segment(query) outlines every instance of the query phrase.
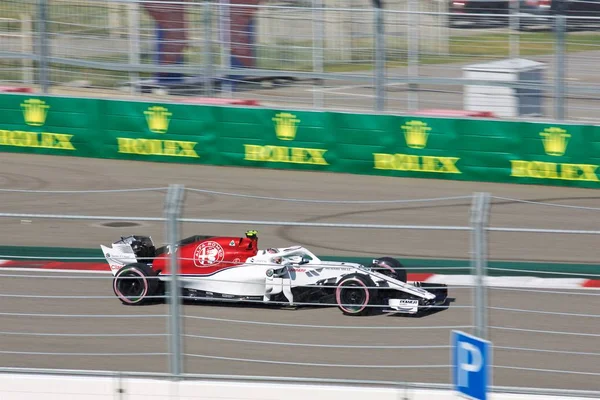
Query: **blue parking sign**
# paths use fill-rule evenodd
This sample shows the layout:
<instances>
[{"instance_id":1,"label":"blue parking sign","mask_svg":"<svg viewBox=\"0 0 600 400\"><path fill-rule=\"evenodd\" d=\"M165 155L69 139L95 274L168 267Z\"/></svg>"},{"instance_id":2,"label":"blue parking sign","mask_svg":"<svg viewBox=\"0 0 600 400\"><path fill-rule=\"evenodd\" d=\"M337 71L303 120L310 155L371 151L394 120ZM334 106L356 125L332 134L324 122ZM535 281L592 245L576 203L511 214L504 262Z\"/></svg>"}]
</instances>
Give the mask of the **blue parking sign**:
<instances>
[{"instance_id":1,"label":"blue parking sign","mask_svg":"<svg viewBox=\"0 0 600 400\"><path fill-rule=\"evenodd\" d=\"M488 386L491 386L490 366L491 356L491 343L487 341L460 331L453 330L451 337L452 381L454 390L470 399L479 400L486 400L487 396Z\"/></svg>"}]
</instances>

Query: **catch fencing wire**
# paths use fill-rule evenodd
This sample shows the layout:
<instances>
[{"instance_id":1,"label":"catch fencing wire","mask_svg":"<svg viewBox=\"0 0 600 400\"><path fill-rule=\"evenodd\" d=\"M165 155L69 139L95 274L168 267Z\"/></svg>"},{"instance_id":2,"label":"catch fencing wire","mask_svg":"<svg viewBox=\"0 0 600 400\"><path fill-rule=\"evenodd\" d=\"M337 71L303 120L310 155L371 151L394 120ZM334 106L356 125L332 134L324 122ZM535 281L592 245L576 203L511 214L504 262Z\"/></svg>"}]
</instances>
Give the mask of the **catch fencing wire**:
<instances>
[{"instance_id":1,"label":"catch fencing wire","mask_svg":"<svg viewBox=\"0 0 600 400\"><path fill-rule=\"evenodd\" d=\"M16 363L20 365L22 360L31 360L38 356L49 356L55 365L73 364L79 361L67 361L64 357L76 360L80 357L90 357L96 360L107 357L132 357L167 356L168 352L152 351L136 346L134 342L125 340L121 343L130 343L129 351L119 349L120 345L113 346L107 351L88 351L95 347L96 340L139 338L167 338L168 334L143 331L132 333L122 332L97 332L89 333L89 321L103 321L102 325L113 324L121 327L121 321L159 320L166 321L169 314L153 313L143 315L132 313L68 313L70 301L77 301L79 309L86 308L86 304L97 303L98 300L108 300L118 306L114 296L86 295L89 279L101 279L110 288L112 277L80 275L76 276L45 275L4 273L0 270L0 276L4 282L12 284L3 285L0 293L4 306L0 316L7 322L2 324L4 329L0 330L0 336L4 345L0 349L0 354L23 357ZM61 282L65 281L72 292L74 287L83 294L52 295L41 292L52 291L52 280ZM24 294L14 288L25 288L25 282L33 281L40 282L39 293L31 292ZM38 312L25 312L20 310L22 301L36 300ZM79 351L68 351L78 343L83 344L87 350ZM22 338L39 338L33 342L27 341L24 347ZM43 350L49 346L65 349L52 351ZM40 321L34 325L36 329L32 331L29 322ZM59 325L54 326L43 321L51 321ZM64 326L70 327L65 333ZM63 325L58 321L64 321Z\"/></svg>"},{"instance_id":2,"label":"catch fencing wire","mask_svg":"<svg viewBox=\"0 0 600 400\"><path fill-rule=\"evenodd\" d=\"M576 333L570 332L556 332L557 335L569 336L576 335ZM492 326L491 329L498 329L502 330L511 329L520 329L516 328L506 327L504 328L496 326ZM196 220L190 219L190 221L195 222L199 222L201 223L207 221L214 221L210 219L198 219ZM273 223L277 223L277 221L266 221L267 224ZM574 233L582 231L580 230L568 230ZM286 342L278 342L283 344L280 344L277 346L284 346ZM536 352L538 350L544 350L542 349L532 349L532 352ZM536 331L545 332L542 330L535 330L533 329L529 331ZM552 204L552 206L564 206L562 205L558 205ZM251 360L255 360L257 359L251 358L247 358ZM414 228L414 226L410 225L409 228ZM80 218L82 216L75 216L76 218ZM545 369L549 370L553 370L550 368L545 368ZM592 211L595 211L595 208L592 207ZM201 336L211 336L209 335L198 335ZM516 347L514 346L503 346L506 347ZM565 230L559 230L559 232L563 232ZM311 200L309 199L299 199L302 200ZM239 357L229 357L232 358L241 358ZM186 316L186 319L190 317L192 316ZM273 198L269 198L267 199L273 200ZM593 356L593 354L587 354L588 355ZM580 352L578 353L586 353L586 352ZM537 368L543 370L544 368ZM395 225L392 227L397 228ZM9 214L12 216L15 214ZM41 215L47 215L46 213ZM125 216L124 219L128 219ZM163 218L158 220L164 220ZM358 226L364 226L363 224ZM229 339L235 339L234 337ZM304 344L310 344L309 342ZM507 198L502 198L505 200ZM515 200L514 198L510 200ZM91 218L96 218L95 216ZM593 353L591 352L587 352L588 353ZM512 228L507 228L510 229ZM583 355L585 354L580 354ZM278 360L273 360L276 361Z\"/></svg>"},{"instance_id":3,"label":"catch fencing wire","mask_svg":"<svg viewBox=\"0 0 600 400\"><path fill-rule=\"evenodd\" d=\"M579 272L564 272L556 271L558 272L550 271L542 271L531 269L517 269L509 268L501 267L503 268L495 267L489 267L488 269L489 271L504 272L522 272L534 274L545 275L558 275L563 277L570 277L585 278L596 279L600 278L600 274L596 274Z\"/></svg>"},{"instance_id":4,"label":"catch fencing wire","mask_svg":"<svg viewBox=\"0 0 600 400\"><path fill-rule=\"evenodd\" d=\"M420 202L437 202L453 200L471 200L473 195L452 196L442 197L411 199L368 200L341 200L337 199L331 200L285 197L265 196L253 195L240 193L219 191L184 187L185 192L208 194L212 195L253 199L260 200L266 200L288 202L308 203L321 204L361 204L370 205L391 203L396 204ZM84 190L50 190L28 189L14 189L0 188L0 192L12 193L51 194L86 194L109 193L145 192L158 191L167 191L170 187L149 187L145 188L104 189Z\"/></svg>"},{"instance_id":5,"label":"catch fencing wire","mask_svg":"<svg viewBox=\"0 0 600 400\"><path fill-rule=\"evenodd\" d=\"M268 196L251 195L245 194L199 189L186 187L186 190L193 193L199 193L223 196L244 198L260 200L280 201L284 202L299 203L328 204L336 205L341 204L363 204L367 205L384 204L400 204L409 203L432 202L437 202L453 200L471 200L473 196L454 196L430 198L418 199L400 199L378 200L333 200L313 199L291 198L287 198Z\"/></svg>"},{"instance_id":6,"label":"catch fencing wire","mask_svg":"<svg viewBox=\"0 0 600 400\"><path fill-rule=\"evenodd\" d=\"M187 321L186 333L195 327L199 327L199 332L183 334L189 347L195 348L189 344L195 340L208 340L225 343L242 344L246 350L253 349L255 353L259 347L272 345L294 347L341 349L368 349L372 351L392 348L406 351L428 349L432 350L449 349L444 337L444 344L428 343L424 345L395 345L379 346L359 344L330 346L326 343L296 343L259 339L232 337L225 338L201 332L207 328L206 321L210 320L220 325L230 320L201 317L186 314L183 318ZM379 364L367 363L350 364L331 362L336 359L333 354L327 357L327 363L316 360L309 362L286 359L280 360L271 358L243 357L220 353L215 350L213 354L199 353L188 351L183 355L189 359L210 359L224 362L298 366L321 368L361 369L366 368L411 370L417 368L448 369L447 359L443 364L430 364L426 365L416 364L383 363ZM270 226L293 226L345 228L354 229L393 229L450 230L469 231L471 227L412 225L325 223L280 221L232 220L209 218L179 218L180 222L195 224L241 224ZM459 196L430 199L369 201L305 199L291 198L280 198L268 196L251 196L187 188L188 191L205 194L251 198L255 200L271 200L295 203L313 203L334 205L339 204L357 204L408 203L471 199L471 196ZM325 330L334 329L377 329L381 327L347 327L306 324L292 324L236 320L237 323L270 327L269 332L279 332L283 329L307 328L310 332L318 327ZM456 325L451 327L446 326L434 327L430 326L394 327L409 332L422 330L431 332L437 330L447 331L455 327L470 328L470 325ZM255 304L264 303L261 301L225 299L226 302L237 302ZM313 302L299 303L294 300L294 305L315 306ZM338 305L323 303L316 306L334 306ZM205 321L200 325L191 323L198 320ZM472 306L459 306L456 308L472 308ZM284 301L275 303L288 304Z\"/></svg>"},{"instance_id":7,"label":"catch fencing wire","mask_svg":"<svg viewBox=\"0 0 600 400\"><path fill-rule=\"evenodd\" d=\"M494 326L493 328L498 330L509 331L532 333L539 334L539 333L557 335L561 335L581 337L598 337L598 334L578 333L574 332L558 331L543 330L537 329L530 329L510 327Z\"/></svg>"},{"instance_id":8,"label":"catch fencing wire","mask_svg":"<svg viewBox=\"0 0 600 400\"><path fill-rule=\"evenodd\" d=\"M90 194L107 193L107 194L114 193L128 193L143 192L164 191L168 190L168 187L152 187L148 188L138 188L116 189L106 189L84 190L49 190L27 189L12 189L0 188L0 192L11 193L20 193L43 194Z\"/></svg>"},{"instance_id":9,"label":"catch fencing wire","mask_svg":"<svg viewBox=\"0 0 600 400\"><path fill-rule=\"evenodd\" d=\"M600 293L587 293L551 291L531 291L523 288L520 292L528 292L540 295L552 296L553 301L563 305L572 305L568 307L561 306L562 310L554 310L548 306L544 307L542 298L525 305L515 306L499 304L497 300L488 306L491 322L489 329L498 334L491 337L494 342L494 349L500 354L504 354L504 363L493 366L496 368L505 369L518 368L524 371L531 371L539 373L551 373L560 372L565 374L582 375L598 375L590 365L597 365L592 359L599 357L600 353L587 350L594 348L593 343L600 335L593 332L598 330L600 314L587 306L583 308L577 305L594 303L596 298ZM548 356L555 354L562 354L561 362L549 361L538 361L536 365L528 361L529 366L523 366L524 363L520 356L512 356L507 359L509 354L501 351L515 351L536 353ZM514 332L520 334L519 346L509 345L505 339L506 332ZM509 316L519 314L531 317L514 319L522 324L513 323L508 325L507 321L513 318ZM553 329L542 329L543 326L559 326L566 324L572 327L570 331L557 328ZM502 288L490 288L492 299L499 299L495 293L506 291ZM586 296L581 301L573 300L578 296ZM576 370L568 364L575 364L581 367ZM529 338L522 335L535 335L535 340ZM545 343L553 343L551 348L544 346ZM587 362L582 359L582 355L588 358ZM508 364L509 360L516 364ZM547 296L545 300L552 301ZM573 344L578 342L579 346Z\"/></svg>"},{"instance_id":10,"label":"catch fencing wire","mask_svg":"<svg viewBox=\"0 0 600 400\"><path fill-rule=\"evenodd\" d=\"M506 197L496 196L492 196L492 199L496 199L501 200L512 203L519 203L532 205L553 207L562 208L574 209L575 210L600 211L600 208L596 207L579 206L563 204L551 203L543 201L529 200L518 199ZM582 200L587 199L584 197L579 199ZM590 200L595 198L589 198Z\"/></svg>"},{"instance_id":11,"label":"catch fencing wire","mask_svg":"<svg viewBox=\"0 0 600 400\"><path fill-rule=\"evenodd\" d=\"M351 326L278 323L274 322L250 320L243 320L185 315L184 319L203 321L202 327L208 322L218 322L220 327L224 324L238 324L254 326L263 326L269 328L268 332L277 332L277 337L284 337L282 329L308 329L307 333L316 330L322 331L339 330L348 331L363 330L385 331L412 332L422 330L426 331L470 328L470 326L463 325L445 326L419 326L415 327L393 326L375 326L369 325ZM251 345L257 345L300 348L374 350L402 350L449 349L448 344L406 345L375 345L363 344L345 345L337 343L318 343L284 342L273 340L254 340L248 339L246 334L244 339L232 337L202 335L187 333L183 336L188 339L208 340L218 342L233 343L232 345L239 343L246 349ZM351 364L283 361L264 359L255 359L202 354L187 352L184 356L196 358L218 359L224 361L246 362L268 364L280 364L292 366L329 367L348 368L412 368L425 367L421 365L371 364ZM191 340L188 340L188 348L198 348L190 344ZM441 365L434 368L447 368L447 365ZM188 324L187 332L192 330L192 326ZM233 330L230 332L245 332L245 330ZM308 337L304 336L304 341Z\"/></svg>"},{"instance_id":12,"label":"catch fencing wire","mask_svg":"<svg viewBox=\"0 0 600 400\"><path fill-rule=\"evenodd\" d=\"M384 345L365 344L364 335L351 335L352 331L396 332L411 335L419 331L448 330L462 325L446 326L422 326L414 327L392 326L350 326L328 325L276 323L265 321L247 320L249 321L194 316L186 315L185 319L190 319L202 321L202 325L196 329L204 330L209 328L209 322L217 322L221 330L229 323L270 328L267 332L274 333L279 338L286 337L287 328L291 334L299 330L306 331L306 335L302 335L304 341L313 339L314 343L306 343L300 340L295 342L284 342L280 340L266 340L265 335L261 335L261 340L250 339L248 334L244 334L243 338L234 337L230 334L226 337L203 334L189 333L185 334L189 348L199 348L192 345L193 339L205 341L209 340L217 345L221 342L228 347L240 345L245 349L243 353L251 351L263 354L275 355L279 352L273 352L273 346L281 347L283 352L287 346L296 349L322 349L320 356L315 358L321 358L325 356L328 362L315 362L298 361L291 357L286 356L285 360L276 360L269 357L252 358L227 356L223 354L199 354L195 352L186 352L187 357L215 359L224 361L257 363L278 365L322 367L357 368L377 368L381 369L394 368L419 368L425 366L413 364L382 363L378 364L359 363L351 364L335 362L336 358L334 350L367 350L371 351L370 359L379 359L371 353L378 350L396 350L403 351L407 359L409 351L435 350L448 349L448 343L417 345ZM323 341L322 335L332 330L339 331L344 336L330 335L330 339L338 338L337 343L333 344ZM339 339L353 337L352 342L357 344L339 344L344 341ZM229 332L253 332L246 329L240 330L235 329ZM269 352L260 351L261 346L268 346ZM382 343L383 339L381 335L377 335L378 339L375 343ZM187 331L192 330L194 326L188 323ZM439 366L440 369L449 367L445 364ZM316 335L315 330L324 331ZM300 354L295 349L292 354ZM374 343L370 339L366 343Z\"/></svg>"},{"instance_id":13,"label":"catch fencing wire","mask_svg":"<svg viewBox=\"0 0 600 400\"><path fill-rule=\"evenodd\" d=\"M502 219L502 223L494 223L485 229L490 234L492 259L504 261L490 264L490 274L497 275L504 273L512 276L519 270L523 270L521 274L527 274L547 263L548 267L538 273L548 278L567 277L563 274L571 273L573 278L584 277L580 274L595 274L592 265L597 265L597 257L589 250L595 246L596 239L600 232L598 225L594 223L600 210L597 206L597 198L591 193L575 197L560 195L539 196L529 199L520 199L507 196L492 196L495 217ZM562 264L574 266L573 268L560 270ZM556 272L556 277L552 276L551 272ZM527 219L520 218L527 214Z\"/></svg>"},{"instance_id":14,"label":"catch fencing wire","mask_svg":"<svg viewBox=\"0 0 600 400\"><path fill-rule=\"evenodd\" d=\"M361 228L368 229L397 229L401 226L405 229L422 229L426 230L440 228L435 226L392 225L378 224L338 224L298 223L279 221L242 221L211 219L180 219L179 222L189 221L196 223L250 223L258 225L273 225L306 226L319 227L324 226L345 227L351 229ZM19 213L0 213L0 217L41 218L60 220L101 220L124 221L153 221L158 222L169 221L166 216L162 218L154 217L104 216L103 215L91 216L67 214ZM353 201L346 200L334 201L315 199L288 199L264 196L255 196L264 198L260 200L270 200L294 202L300 203L335 204L345 203L371 205L386 203L413 203L419 199L401 200L396 199L380 201L363 200ZM139 188L124 190L120 189L108 190L76 191L57 191L13 190L13 192L39 194L66 194L79 193L86 194L128 192L155 190L162 191L166 188ZM284 363L289 361L265 360L250 358L213 356L206 354L185 353L191 357L219 357L224 360L240 362L245 359L249 362ZM456 196L432 199L420 199L423 202L429 202L455 200L464 200L470 198L467 196ZM364 366L339 363L315 363L305 363L306 364L325 366L335 366L351 368L360 368ZM28 313L32 317L70 318L68 314L61 314L55 313L39 315ZM245 198L249 197L235 193L197 191L197 193L232 196ZM417 366L389 364L378 366L382 368L396 368L409 369ZM87 319L95 319L110 318L110 315L101 314L93 315L87 315ZM68 297L74 299L80 296L53 296L51 299L58 300ZM447 348L447 344L439 345L432 344L432 349ZM93 355L97 353L67 353L74 356L78 354L82 356L86 354ZM448 229L468 230L468 227L452 227ZM89 296L89 300L103 298L106 296ZM420 347L404 346L404 350L416 349ZM62 259L81 259L81 257L62 257ZM439 368L449 368L446 364L440 364ZM51 352L34 352L35 354L46 353L50 354ZM412 327L416 329L428 329L424 327ZM285 346L285 342L279 342L279 346ZM467 325L456 325L466 329ZM190 335L189 339L200 339ZM9 317L14 315L6 314L1 316ZM99 278L89 276L90 280ZM125 318L127 317L115 316L115 318ZM368 367L372 367L371 364L364 364ZM168 338L174 338L171 333ZM256 345L263 341L256 341ZM438 328L442 330L451 328ZM168 353L173 355L173 350ZM93 260L96 257L88 257ZM208 336L206 335L194 335L198 336ZM40 332L31 332L35 334ZM112 352L109 354L118 354ZM303 363L294 363L299 365ZM391 346L394 348L399 346Z\"/></svg>"},{"instance_id":15,"label":"catch fencing wire","mask_svg":"<svg viewBox=\"0 0 600 400\"><path fill-rule=\"evenodd\" d=\"M5 280L29 282L38 281L42 283L38 290L46 293L30 292L26 294L18 293L8 288L24 286L19 284L3 286L0 296L6 304L16 304L11 301L35 300L44 305L44 312L34 312L11 311L6 307L0 314L1 318L13 318L44 321L50 318L57 321L64 320L71 330L67 332L44 332L44 330L56 330L56 328L34 330L36 331L19 329L19 322L2 325L16 329L0 331L0 335L7 346L12 341L22 337L36 337L41 338L36 342L43 346L48 339L60 347L64 341L80 342L89 349L96 347L91 340L125 339L134 337L154 341L155 347L160 347L160 342L155 339L169 337L168 333L152 333L152 329L135 333L119 332L103 332L87 333L87 324L82 321L105 321L102 325L121 325L120 321L167 321L170 314L154 313L142 315L134 313L119 314L54 312L55 309L68 310L63 301L76 301L81 307L104 300L110 301L116 308L120 304L114 295L99 295L89 294L86 289L94 282L106 282L106 289L110 292L113 276L108 274L108 264L106 272L92 271L67 275L68 271L53 272L45 269L43 274L30 268L0 268L0 276ZM107 357L166 357L170 353L166 351L150 351L146 348L136 345L135 341L125 340L117 343L130 343L131 352L119 345L111 346L111 350L103 351L45 351L41 348L36 351L37 346L28 345L26 349L19 348L19 344L13 345L11 349L0 349L0 354L22 356L24 360L33 360L37 357L52 357L56 365L77 365L78 361L68 361L68 359L77 360L81 357L91 357L96 362ZM152 188L88 190L46 190L0 189L3 193L60 194L83 194L96 195L100 193L114 194L165 191L167 187L150 187ZM57 295L51 293L52 281L65 283L69 288L68 293L80 290L81 294L74 293ZM65 260L104 260L104 257L51 257L54 261L58 258ZM2 255L1 259L44 259L45 257ZM83 217L74 219L95 220L103 220L112 218ZM47 216L52 219L65 220L60 214ZM131 220L127 217L115 217L115 220ZM18 217L27 218L22 212ZM164 218L150 220L164 221ZM136 220L146 220L142 217Z\"/></svg>"},{"instance_id":16,"label":"catch fencing wire","mask_svg":"<svg viewBox=\"0 0 600 400\"><path fill-rule=\"evenodd\" d=\"M549 288L527 288L527 277L522 277L523 282L517 284L525 287L490 287L492 301L487 307L491 322L489 328L492 333L495 351L504 361L495 365L496 373L495 382L502 382L502 371L519 371L538 375L539 379L554 374L577 377L600 376L600 370L594 367L597 363L598 352L594 351L593 343L600 335L596 333L600 325L599 315L596 308L590 306L600 294L600 291L582 287L587 280L599 279L600 274L574 271L568 271L569 265L562 266L563 270L558 269L561 263L547 271L539 271L527 269L495 268L487 268L497 274L516 272L545 277L542 284L547 283ZM494 196L492 197L505 203L523 204L526 208L537 207L567 210L571 213L578 212L587 212L594 216L600 208ZM546 229L522 227L500 227L489 226L485 229L490 232L525 232L533 234L555 235L560 234L596 236L600 234L599 230L571 229ZM532 302L518 304L510 300L512 293L533 294ZM522 354L540 354L538 362L525 361ZM506 338L510 333L517 334L521 338L516 346ZM531 317L512 319L511 315L530 315ZM574 388L579 384L574 382L564 388ZM559 329L560 325L566 325L572 329ZM548 358L559 354L560 360ZM579 201L593 200L579 197ZM556 330L547 328L556 325ZM516 324L518 320L525 324ZM549 243L555 242L550 238Z\"/></svg>"}]
</instances>

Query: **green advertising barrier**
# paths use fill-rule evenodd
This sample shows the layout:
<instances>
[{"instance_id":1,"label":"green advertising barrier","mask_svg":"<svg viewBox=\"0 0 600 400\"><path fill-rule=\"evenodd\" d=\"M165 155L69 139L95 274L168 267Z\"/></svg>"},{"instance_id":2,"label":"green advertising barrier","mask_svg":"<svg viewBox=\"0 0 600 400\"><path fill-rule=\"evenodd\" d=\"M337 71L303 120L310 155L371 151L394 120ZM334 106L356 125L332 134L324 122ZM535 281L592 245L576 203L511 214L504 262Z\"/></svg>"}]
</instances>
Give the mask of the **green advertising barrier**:
<instances>
[{"instance_id":1,"label":"green advertising barrier","mask_svg":"<svg viewBox=\"0 0 600 400\"><path fill-rule=\"evenodd\" d=\"M96 100L84 99L75 101L67 98L52 98L49 102L46 98L14 96L0 96L0 149L3 151L50 154L85 156L97 156L97 149L101 139L91 127L97 125L98 113L98 105Z\"/></svg>"},{"instance_id":2,"label":"green advertising barrier","mask_svg":"<svg viewBox=\"0 0 600 400\"><path fill-rule=\"evenodd\" d=\"M428 118L404 116L358 114L175 104L3 94L0 98L0 151L35 153L119 159L308 170L391 176L572 186L600 188L600 126L446 118Z\"/></svg>"}]
</instances>

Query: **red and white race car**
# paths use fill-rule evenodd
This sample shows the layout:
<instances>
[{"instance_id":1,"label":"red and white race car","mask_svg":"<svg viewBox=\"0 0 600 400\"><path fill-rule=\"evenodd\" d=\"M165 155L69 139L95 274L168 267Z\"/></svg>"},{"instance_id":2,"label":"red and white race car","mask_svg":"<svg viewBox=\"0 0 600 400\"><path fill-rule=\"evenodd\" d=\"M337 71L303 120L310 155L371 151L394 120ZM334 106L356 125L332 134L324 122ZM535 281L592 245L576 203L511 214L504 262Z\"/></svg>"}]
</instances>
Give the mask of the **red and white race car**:
<instances>
[{"instance_id":1,"label":"red and white race car","mask_svg":"<svg viewBox=\"0 0 600 400\"><path fill-rule=\"evenodd\" d=\"M337 306L345 315L366 315L376 310L414 314L424 310L447 306L447 288L444 284L422 283L407 283L406 271L396 259L389 257L375 258L370 266L348 262L324 261L302 246L258 250L257 231L247 231L244 237L203 236L197 235L181 240L177 245L178 273L183 296L188 299L223 301L245 301L286 305L328 304ZM165 296L167 286L164 282L170 280L169 258L172 250L167 246L156 249L151 237L132 235L117 240L109 247L100 245L114 276L113 285L114 293L125 304L134 305Z\"/></svg>"}]
</instances>

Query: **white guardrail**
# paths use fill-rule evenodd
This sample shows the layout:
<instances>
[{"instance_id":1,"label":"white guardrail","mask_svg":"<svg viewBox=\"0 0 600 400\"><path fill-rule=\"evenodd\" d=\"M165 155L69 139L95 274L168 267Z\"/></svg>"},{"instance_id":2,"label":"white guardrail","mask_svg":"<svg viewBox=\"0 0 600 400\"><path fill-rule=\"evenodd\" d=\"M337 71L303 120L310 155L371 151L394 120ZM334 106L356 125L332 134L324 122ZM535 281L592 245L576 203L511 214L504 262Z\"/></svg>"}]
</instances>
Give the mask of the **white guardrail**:
<instances>
[{"instance_id":1,"label":"white guardrail","mask_svg":"<svg viewBox=\"0 0 600 400\"><path fill-rule=\"evenodd\" d=\"M463 398L451 390L421 389L406 387L391 388L312 384L276 383L217 381L194 381L123 377L109 377L53 375L17 374L0 374L0 399L5 400L148 400L154 399L201 400L281 400L331 400L335 399L354 400L376 399L381 400L454 400ZM544 395L501 393L489 393L488 398L492 400L514 400L518 399L537 400L545 399L580 400L589 399L589 397L556 397Z\"/></svg>"}]
</instances>

